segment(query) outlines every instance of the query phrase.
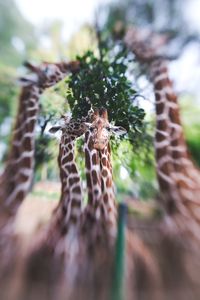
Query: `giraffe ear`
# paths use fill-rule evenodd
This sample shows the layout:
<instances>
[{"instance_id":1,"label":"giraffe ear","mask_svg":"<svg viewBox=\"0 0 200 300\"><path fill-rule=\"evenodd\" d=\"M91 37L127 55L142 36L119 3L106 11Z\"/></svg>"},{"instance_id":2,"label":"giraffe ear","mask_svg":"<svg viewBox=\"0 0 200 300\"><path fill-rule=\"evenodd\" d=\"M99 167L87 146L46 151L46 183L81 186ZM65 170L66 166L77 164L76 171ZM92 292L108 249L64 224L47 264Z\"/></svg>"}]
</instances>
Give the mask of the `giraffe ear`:
<instances>
[{"instance_id":1,"label":"giraffe ear","mask_svg":"<svg viewBox=\"0 0 200 300\"><path fill-rule=\"evenodd\" d=\"M92 123L86 122L84 122L84 124L88 130L92 125Z\"/></svg>"},{"instance_id":2,"label":"giraffe ear","mask_svg":"<svg viewBox=\"0 0 200 300\"><path fill-rule=\"evenodd\" d=\"M114 134L118 136L124 134L128 133L126 132L128 131L124 128L120 126L116 126L110 125L109 127L109 131Z\"/></svg>"},{"instance_id":3,"label":"giraffe ear","mask_svg":"<svg viewBox=\"0 0 200 300\"><path fill-rule=\"evenodd\" d=\"M60 126L54 126L50 128L49 131L51 133L56 133L59 129L60 131L62 127Z\"/></svg>"},{"instance_id":4,"label":"giraffe ear","mask_svg":"<svg viewBox=\"0 0 200 300\"><path fill-rule=\"evenodd\" d=\"M23 87L33 85L31 84L36 84L38 81L38 76L35 74L30 74L28 75L27 75L24 77L19 78L17 81L18 84Z\"/></svg>"}]
</instances>

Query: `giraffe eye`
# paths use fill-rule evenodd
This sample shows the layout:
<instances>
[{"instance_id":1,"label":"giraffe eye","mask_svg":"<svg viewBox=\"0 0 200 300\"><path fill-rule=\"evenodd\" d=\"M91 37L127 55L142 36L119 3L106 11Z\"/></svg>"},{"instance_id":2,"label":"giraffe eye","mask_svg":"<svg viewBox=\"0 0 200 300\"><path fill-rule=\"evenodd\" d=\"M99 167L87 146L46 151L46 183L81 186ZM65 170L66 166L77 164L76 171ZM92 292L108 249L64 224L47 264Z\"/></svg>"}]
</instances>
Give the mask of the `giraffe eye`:
<instances>
[{"instance_id":1,"label":"giraffe eye","mask_svg":"<svg viewBox=\"0 0 200 300\"><path fill-rule=\"evenodd\" d=\"M106 127L106 130L110 132L111 130L111 128L110 127Z\"/></svg>"},{"instance_id":2,"label":"giraffe eye","mask_svg":"<svg viewBox=\"0 0 200 300\"><path fill-rule=\"evenodd\" d=\"M45 72L47 75L48 71L48 67L46 66L44 70L44 74Z\"/></svg>"}]
</instances>

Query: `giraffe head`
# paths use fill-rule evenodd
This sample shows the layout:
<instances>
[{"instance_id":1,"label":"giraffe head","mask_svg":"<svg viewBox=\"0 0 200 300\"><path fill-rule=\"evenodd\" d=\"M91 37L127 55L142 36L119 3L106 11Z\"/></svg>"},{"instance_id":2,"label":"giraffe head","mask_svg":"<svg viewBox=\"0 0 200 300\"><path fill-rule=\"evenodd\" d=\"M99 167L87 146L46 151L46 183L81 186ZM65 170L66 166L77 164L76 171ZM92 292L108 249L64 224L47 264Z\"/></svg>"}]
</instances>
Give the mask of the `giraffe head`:
<instances>
[{"instance_id":1,"label":"giraffe head","mask_svg":"<svg viewBox=\"0 0 200 300\"><path fill-rule=\"evenodd\" d=\"M87 129L86 123L81 120L76 120L68 116L64 115L61 118L62 124L60 125L51 127L49 131L52 133L54 133L60 130L62 131L62 133L66 134L75 138L78 137L79 137L84 134Z\"/></svg>"},{"instance_id":2,"label":"giraffe head","mask_svg":"<svg viewBox=\"0 0 200 300\"><path fill-rule=\"evenodd\" d=\"M169 36L162 34L160 34L152 33L149 29L145 28L140 28L132 27L128 29L124 40L126 45L132 50L134 50L135 55L137 56L139 60L141 60L145 62L148 62L162 55L163 53L164 47L169 38Z\"/></svg>"},{"instance_id":3,"label":"giraffe head","mask_svg":"<svg viewBox=\"0 0 200 300\"><path fill-rule=\"evenodd\" d=\"M22 85L27 86L36 85L42 89L44 89L50 87L54 85L65 77L68 72L75 72L79 70L79 62L75 61L68 63L64 62L58 63L53 63L43 62L40 66L36 66L28 62L23 63L32 73L24 77L20 78L20 83L22 83Z\"/></svg>"},{"instance_id":4,"label":"giraffe head","mask_svg":"<svg viewBox=\"0 0 200 300\"><path fill-rule=\"evenodd\" d=\"M122 127L114 126L109 123L108 117L107 110L103 108L99 109L96 109L93 114L93 116L92 123L86 123L87 126L93 137L93 145L95 149L99 150L103 150L108 143L110 135L113 134L119 135L127 133L126 132L126 130Z\"/></svg>"}]
</instances>

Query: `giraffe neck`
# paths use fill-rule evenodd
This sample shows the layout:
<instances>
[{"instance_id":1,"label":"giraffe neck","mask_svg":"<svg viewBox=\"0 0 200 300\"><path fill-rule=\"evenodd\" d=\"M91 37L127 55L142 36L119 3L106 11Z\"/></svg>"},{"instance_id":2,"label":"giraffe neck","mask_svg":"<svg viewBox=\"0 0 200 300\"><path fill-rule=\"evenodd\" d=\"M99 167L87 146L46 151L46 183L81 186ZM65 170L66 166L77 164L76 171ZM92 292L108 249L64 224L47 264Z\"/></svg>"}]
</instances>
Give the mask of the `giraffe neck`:
<instances>
[{"instance_id":1,"label":"giraffe neck","mask_svg":"<svg viewBox=\"0 0 200 300\"><path fill-rule=\"evenodd\" d=\"M93 144L93 138L92 133L88 130L85 135L85 156L86 172L86 176L88 192L88 203L86 208L86 212L95 219L99 219L102 212L102 207L101 209L102 201L101 183L100 172L100 167L99 154L98 150L94 149Z\"/></svg>"},{"instance_id":2,"label":"giraffe neck","mask_svg":"<svg viewBox=\"0 0 200 300\"><path fill-rule=\"evenodd\" d=\"M167 120L168 126L167 130L169 134L170 148L172 155L174 159L184 158L188 158L188 152L186 144L182 126L181 124L179 107L176 94L174 92L172 84L168 76L168 72L167 63L162 60L156 60L151 64L150 69L151 75L154 85L155 96L156 100L156 104L157 126L162 127L162 119Z\"/></svg>"},{"instance_id":3,"label":"giraffe neck","mask_svg":"<svg viewBox=\"0 0 200 300\"><path fill-rule=\"evenodd\" d=\"M155 144L158 178L161 190L167 204L169 211L172 211L178 207L183 210L182 204L185 200L199 199L198 193L199 191L198 183L199 179L198 173L189 157L184 135L182 125L181 125L179 108L176 95L173 90L172 84L168 76L168 71L166 62L162 60L156 60L150 64L150 75L154 85L155 96L156 100L156 114L157 118Z\"/></svg>"},{"instance_id":4,"label":"giraffe neck","mask_svg":"<svg viewBox=\"0 0 200 300\"><path fill-rule=\"evenodd\" d=\"M41 91L37 86L31 84L31 86L22 88L22 89L19 101L19 105L16 122L14 127L12 140L11 141L11 147L6 165L5 170L0 179L0 202L1 210L10 215L14 215L23 199L24 199L30 187L33 178L34 158L35 134L35 130L39 106L38 102Z\"/></svg>"},{"instance_id":5,"label":"giraffe neck","mask_svg":"<svg viewBox=\"0 0 200 300\"><path fill-rule=\"evenodd\" d=\"M100 158L101 178L101 184L103 203L105 218L108 224L112 232L116 233L116 220L117 214L116 207L114 190L113 181L112 170L110 145L108 141L108 143L104 149L100 151Z\"/></svg>"},{"instance_id":6,"label":"giraffe neck","mask_svg":"<svg viewBox=\"0 0 200 300\"><path fill-rule=\"evenodd\" d=\"M56 223L58 225L61 235L66 235L70 228L77 227L80 217L82 210L82 201L83 197L82 193L82 189L79 172L78 171L75 160L75 142L76 136L70 136L64 132L61 138L59 154L58 158L60 170L61 188L61 197L57 208L55 213Z\"/></svg>"},{"instance_id":7,"label":"giraffe neck","mask_svg":"<svg viewBox=\"0 0 200 300\"><path fill-rule=\"evenodd\" d=\"M157 167L157 172L161 195L161 199L168 213L173 214L173 218L169 218L170 222L173 220L177 224L176 228L180 228L187 231L194 236L199 239L199 225L200 219L199 215L200 197L200 173L194 165L188 154L187 148L183 131L180 120L180 114L176 96L173 90L172 84L168 77L167 61L157 55L160 51L159 47L164 40L158 35L150 33L148 40L146 36L142 36L140 29L130 29L127 33L125 40L126 45L132 50L141 64L146 64L147 70L150 71L150 77L153 83L154 87L156 102L156 114L157 118L155 142L156 159Z\"/></svg>"}]
</instances>

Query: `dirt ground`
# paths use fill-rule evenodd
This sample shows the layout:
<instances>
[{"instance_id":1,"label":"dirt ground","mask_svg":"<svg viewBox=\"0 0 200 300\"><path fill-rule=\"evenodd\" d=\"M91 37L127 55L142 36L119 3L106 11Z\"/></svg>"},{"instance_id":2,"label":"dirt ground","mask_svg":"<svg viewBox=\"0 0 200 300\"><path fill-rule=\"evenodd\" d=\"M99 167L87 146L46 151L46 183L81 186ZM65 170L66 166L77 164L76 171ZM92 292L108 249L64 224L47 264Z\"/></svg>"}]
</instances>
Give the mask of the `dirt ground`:
<instances>
[{"instance_id":1,"label":"dirt ground","mask_svg":"<svg viewBox=\"0 0 200 300\"><path fill-rule=\"evenodd\" d=\"M19 209L16 220L16 225L15 227L16 233L28 238L39 228L47 223L51 216L52 212L56 206L59 200L60 194L60 182L46 182L39 182L35 185L33 190L27 197ZM135 199L123 196L125 201L129 207L130 213L137 217L148 218L152 216L156 211L156 207L155 202L151 201L147 202L141 202Z\"/></svg>"},{"instance_id":2,"label":"dirt ground","mask_svg":"<svg viewBox=\"0 0 200 300\"><path fill-rule=\"evenodd\" d=\"M58 202L59 198L60 188L60 183L54 182L38 182L34 187L33 191L26 198L19 209L16 220L16 224L15 228L17 233L21 235L26 235L26 236L30 235L40 226L46 223L49 219L53 210L56 206Z\"/></svg>"}]
</instances>

